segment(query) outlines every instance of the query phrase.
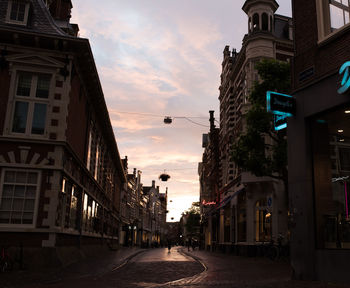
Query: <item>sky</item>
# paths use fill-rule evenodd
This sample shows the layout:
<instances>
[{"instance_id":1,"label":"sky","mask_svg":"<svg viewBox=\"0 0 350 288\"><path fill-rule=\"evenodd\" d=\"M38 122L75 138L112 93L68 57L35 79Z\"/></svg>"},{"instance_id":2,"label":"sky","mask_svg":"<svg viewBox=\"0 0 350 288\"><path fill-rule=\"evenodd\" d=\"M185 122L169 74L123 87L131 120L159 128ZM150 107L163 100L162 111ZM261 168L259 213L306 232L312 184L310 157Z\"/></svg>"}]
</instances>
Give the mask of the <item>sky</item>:
<instances>
[{"instance_id":1,"label":"sky","mask_svg":"<svg viewBox=\"0 0 350 288\"><path fill-rule=\"evenodd\" d=\"M80 37L89 39L91 45L121 158L128 157L130 174L135 169L142 171L142 182L144 186L151 186L154 179L162 194L168 186L168 210L167 221L179 221L182 212L190 208L192 202L199 201L199 187L198 164L202 158L202 134L207 133L209 129L209 110L215 110L215 118L219 121L219 91L221 67L225 45L240 50L243 37L247 33L248 21L246 14L241 10L245 0L72 0L73 6L71 23L77 23L80 28ZM277 0L280 6L276 13L291 16L291 0ZM167 173L171 177L166 183L157 179L161 173ZM164 124L163 120L166 115L173 118L172 124Z\"/></svg>"}]
</instances>

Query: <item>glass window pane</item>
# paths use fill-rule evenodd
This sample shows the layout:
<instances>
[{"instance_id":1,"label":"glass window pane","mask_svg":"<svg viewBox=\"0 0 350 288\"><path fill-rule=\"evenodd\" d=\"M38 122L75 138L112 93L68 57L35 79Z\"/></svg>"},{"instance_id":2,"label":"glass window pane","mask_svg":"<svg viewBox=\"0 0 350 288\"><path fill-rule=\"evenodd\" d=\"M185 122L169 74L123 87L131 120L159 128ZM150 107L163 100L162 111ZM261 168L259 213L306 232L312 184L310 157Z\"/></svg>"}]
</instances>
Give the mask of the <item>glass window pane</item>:
<instances>
[{"instance_id":1,"label":"glass window pane","mask_svg":"<svg viewBox=\"0 0 350 288\"><path fill-rule=\"evenodd\" d=\"M13 120L13 124L12 131L18 133L25 133L26 127L27 118L28 110L28 102L26 102L16 101L14 115Z\"/></svg>"},{"instance_id":2,"label":"glass window pane","mask_svg":"<svg viewBox=\"0 0 350 288\"><path fill-rule=\"evenodd\" d=\"M27 183L32 184L37 184L37 178L38 174L34 172L30 172L29 174L28 172L28 179Z\"/></svg>"},{"instance_id":3,"label":"glass window pane","mask_svg":"<svg viewBox=\"0 0 350 288\"><path fill-rule=\"evenodd\" d=\"M12 185L5 185L3 186L4 188L3 192L2 197L13 197L13 190L14 186Z\"/></svg>"},{"instance_id":4,"label":"glass window pane","mask_svg":"<svg viewBox=\"0 0 350 288\"><path fill-rule=\"evenodd\" d=\"M24 212L23 214L23 218L22 223L25 224L32 224L33 222L33 213L31 212Z\"/></svg>"},{"instance_id":5,"label":"glass window pane","mask_svg":"<svg viewBox=\"0 0 350 288\"><path fill-rule=\"evenodd\" d=\"M349 1L347 0L342 0L341 3L346 6L348 7L349 5Z\"/></svg>"},{"instance_id":6,"label":"glass window pane","mask_svg":"<svg viewBox=\"0 0 350 288\"><path fill-rule=\"evenodd\" d=\"M337 29L343 26L344 26L344 22L343 9L341 9L332 4L330 4L330 9L331 27L333 29Z\"/></svg>"},{"instance_id":7,"label":"glass window pane","mask_svg":"<svg viewBox=\"0 0 350 288\"><path fill-rule=\"evenodd\" d=\"M26 183L27 181L27 173L25 172L17 172L16 183Z\"/></svg>"},{"instance_id":8,"label":"glass window pane","mask_svg":"<svg viewBox=\"0 0 350 288\"><path fill-rule=\"evenodd\" d=\"M26 199L35 199L36 193L36 187L31 186L27 186L26 195Z\"/></svg>"},{"instance_id":9,"label":"glass window pane","mask_svg":"<svg viewBox=\"0 0 350 288\"><path fill-rule=\"evenodd\" d=\"M22 199L14 199L13 202L13 209L11 210L16 211L22 211L23 209L24 200Z\"/></svg>"},{"instance_id":10,"label":"glass window pane","mask_svg":"<svg viewBox=\"0 0 350 288\"><path fill-rule=\"evenodd\" d=\"M9 223L10 216L10 212L6 212L0 211L0 223Z\"/></svg>"},{"instance_id":11,"label":"glass window pane","mask_svg":"<svg viewBox=\"0 0 350 288\"><path fill-rule=\"evenodd\" d=\"M38 78L36 94L36 97L41 98L48 98L49 94L50 81L51 79L50 75L39 75Z\"/></svg>"},{"instance_id":12,"label":"glass window pane","mask_svg":"<svg viewBox=\"0 0 350 288\"><path fill-rule=\"evenodd\" d=\"M11 209L12 207L12 199L4 198L1 201L0 210L5 211L9 211L13 209Z\"/></svg>"},{"instance_id":13,"label":"glass window pane","mask_svg":"<svg viewBox=\"0 0 350 288\"><path fill-rule=\"evenodd\" d=\"M15 186L14 197L23 198L24 198L25 188L25 186L21 185L17 185Z\"/></svg>"},{"instance_id":14,"label":"glass window pane","mask_svg":"<svg viewBox=\"0 0 350 288\"><path fill-rule=\"evenodd\" d=\"M11 217L11 223L14 224L21 224L22 212L12 212Z\"/></svg>"},{"instance_id":15,"label":"glass window pane","mask_svg":"<svg viewBox=\"0 0 350 288\"><path fill-rule=\"evenodd\" d=\"M15 181L15 177L16 173L13 171L6 171L5 176L5 182L8 183L14 183Z\"/></svg>"},{"instance_id":16,"label":"glass window pane","mask_svg":"<svg viewBox=\"0 0 350 288\"><path fill-rule=\"evenodd\" d=\"M12 20L17 20L17 15L18 7L19 3L17 2L13 2L12 4L10 18Z\"/></svg>"},{"instance_id":17,"label":"glass window pane","mask_svg":"<svg viewBox=\"0 0 350 288\"><path fill-rule=\"evenodd\" d=\"M344 12L345 20L345 24L348 24L349 22L349 12L345 11Z\"/></svg>"},{"instance_id":18,"label":"glass window pane","mask_svg":"<svg viewBox=\"0 0 350 288\"><path fill-rule=\"evenodd\" d=\"M31 134L37 134L41 135L44 134L45 128L46 114L46 110L47 106L48 105L44 104L35 103L34 110Z\"/></svg>"},{"instance_id":19,"label":"glass window pane","mask_svg":"<svg viewBox=\"0 0 350 288\"><path fill-rule=\"evenodd\" d=\"M34 211L34 207L35 201L33 200L26 200L25 203L24 210L27 211Z\"/></svg>"},{"instance_id":20,"label":"glass window pane","mask_svg":"<svg viewBox=\"0 0 350 288\"><path fill-rule=\"evenodd\" d=\"M19 6L17 20L23 22L24 20L25 9L25 5L24 3L20 3Z\"/></svg>"},{"instance_id":21,"label":"glass window pane","mask_svg":"<svg viewBox=\"0 0 350 288\"><path fill-rule=\"evenodd\" d=\"M32 75L27 73L22 73L20 74L19 74L17 90L17 96L30 96L31 85L32 79Z\"/></svg>"}]
</instances>

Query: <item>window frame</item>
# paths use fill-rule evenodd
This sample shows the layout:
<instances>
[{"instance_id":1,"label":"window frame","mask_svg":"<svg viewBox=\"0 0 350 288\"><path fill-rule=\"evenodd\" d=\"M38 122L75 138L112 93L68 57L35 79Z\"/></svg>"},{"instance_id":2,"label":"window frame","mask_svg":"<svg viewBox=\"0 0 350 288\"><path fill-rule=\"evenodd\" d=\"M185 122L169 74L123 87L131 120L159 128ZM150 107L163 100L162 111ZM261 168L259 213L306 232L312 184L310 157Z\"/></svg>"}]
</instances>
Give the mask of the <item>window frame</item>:
<instances>
[{"instance_id":1,"label":"window frame","mask_svg":"<svg viewBox=\"0 0 350 288\"><path fill-rule=\"evenodd\" d=\"M0 206L1 204L3 192L3 188L5 183L5 176L6 172L24 172L28 173L32 172L37 173L37 179L35 195L35 200L33 212L33 220L32 224L26 224L20 223L22 224L6 223L0 223L0 227L6 227L27 228L36 228L37 219L38 213L40 192L42 179L42 173L40 170L32 169L23 169L9 168L5 168L1 170L0 187ZM29 183L24 183L25 185ZM23 210L22 208L22 212L23 214Z\"/></svg>"},{"instance_id":2,"label":"window frame","mask_svg":"<svg viewBox=\"0 0 350 288\"><path fill-rule=\"evenodd\" d=\"M14 24L18 25L27 26L30 7L30 3L28 1L24 0L11 0L7 2L9 3L8 4L6 18L6 22L10 24ZM12 4L16 2L17 2L25 4L25 8L24 17L23 21L20 21L11 19L12 5Z\"/></svg>"},{"instance_id":3,"label":"window frame","mask_svg":"<svg viewBox=\"0 0 350 288\"><path fill-rule=\"evenodd\" d=\"M315 0L316 2L317 27L318 33L318 44L320 45L325 43L332 39L341 35L350 29L350 22L346 24L339 28L332 31L331 26L330 4L334 4L334 0ZM343 4L337 3L339 5L334 5L338 7ZM349 15L350 13L350 4L349 6Z\"/></svg>"},{"instance_id":4,"label":"window frame","mask_svg":"<svg viewBox=\"0 0 350 288\"><path fill-rule=\"evenodd\" d=\"M49 121L50 110L53 97L52 96L54 92L54 83L55 75L52 71L48 70L30 70L18 68L14 71L13 76L10 93L9 100L10 98L9 105L10 105L7 110L9 112L7 118L6 130L8 135L27 138L27 137L36 138L47 138L48 133ZM14 117L16 106L16 102L24 102L28 103L28 107L26 123L25 131L24 133L18 132L13 131ZM35 104L46 104L46 110L44 130L44 134L38 134L32 133L34 111L35 107ZM17 91L20 73L31 74L32 78L31 81L30 96L21 96L17 95ZM36 97L38 75L50 75L49 93L47 98Z\"/></svg>"}]
</instances>

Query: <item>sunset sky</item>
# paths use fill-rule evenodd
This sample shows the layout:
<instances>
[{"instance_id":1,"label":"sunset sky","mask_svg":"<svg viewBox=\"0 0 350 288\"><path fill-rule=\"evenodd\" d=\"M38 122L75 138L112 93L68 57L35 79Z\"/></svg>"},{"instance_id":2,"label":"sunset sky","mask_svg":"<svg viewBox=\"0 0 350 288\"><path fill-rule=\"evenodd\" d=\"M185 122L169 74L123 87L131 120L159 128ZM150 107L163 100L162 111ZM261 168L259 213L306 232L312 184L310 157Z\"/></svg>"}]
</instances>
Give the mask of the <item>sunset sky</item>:
<instances>
[{"instance_id":1,"label":"sunset sky","mask_svg":"<svg viewBox=\"0 0 350 288\"><path fill-rule=\"evenodd\" d=\"M121 157L129 156L129 174L135 168L142 171L142 183L149 187L154 179L162 192L169 188L168 221L178 221L182 212L190 207L192 202L199 200L198 162L201 162L203 150L201 145L202 134L208 132L209 110L215 110L215 117L219 121L219 91L222 56L225 45L240 50L243 37L247 32L247 16L241 9L245 1L239 0L73 0L72 22L80 25L80 37L89 38L92 48ZM291 0L277 0L280 6L276 13L291 16ZM157 178L165 170L171 177L169 181L163 183ZM163 123L164 116L178 117L169 126ZM193 117L188 120L180 117Z\"/></svg>"}]
</instances>

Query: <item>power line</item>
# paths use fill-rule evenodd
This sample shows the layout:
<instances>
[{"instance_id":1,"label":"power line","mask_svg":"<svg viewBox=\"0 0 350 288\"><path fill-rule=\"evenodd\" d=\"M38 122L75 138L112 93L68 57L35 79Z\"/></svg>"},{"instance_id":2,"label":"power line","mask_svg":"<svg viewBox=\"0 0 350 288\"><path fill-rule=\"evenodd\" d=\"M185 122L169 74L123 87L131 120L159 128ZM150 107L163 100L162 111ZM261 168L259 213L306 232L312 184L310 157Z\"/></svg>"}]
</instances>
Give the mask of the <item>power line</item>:
<instances>
[{"instance_id":1,"label":"power line","mask_svg":"<svg viewBox=\"0 0 350 288\"><path fill-rule=\"evenodd\" d=\"M144 116L155 117L167 117L167 115L154 114L146 113L132 112L120 111L112 110L113 112L125 114L131 114ZM187 118L208 119L208 117L200 116L170 116L168 117L177 118Z\"/></svg>"}]
</instances>

